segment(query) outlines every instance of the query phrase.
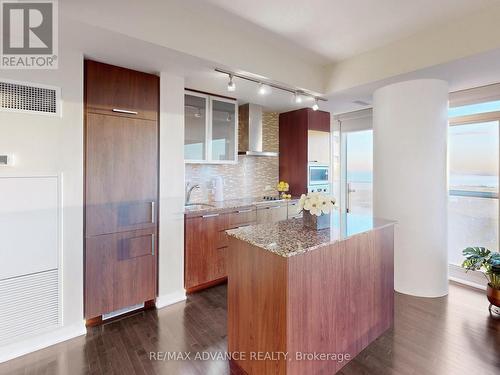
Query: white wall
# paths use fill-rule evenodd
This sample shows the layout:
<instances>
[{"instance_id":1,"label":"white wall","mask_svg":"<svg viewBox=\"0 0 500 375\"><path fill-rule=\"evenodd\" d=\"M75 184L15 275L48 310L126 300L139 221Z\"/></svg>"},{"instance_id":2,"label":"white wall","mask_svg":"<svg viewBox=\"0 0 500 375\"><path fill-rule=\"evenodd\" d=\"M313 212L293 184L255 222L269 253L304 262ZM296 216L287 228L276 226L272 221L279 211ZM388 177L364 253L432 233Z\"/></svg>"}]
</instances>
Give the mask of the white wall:
<instances>
[{"instance_id":1,"label":"white wall","mask_svg":"<svg viewBox=\"0 0 500 375\"><path fill-rule=\"evenodd\" d=\"M424 79L403 82L387 86L376 91L374 95L373 121L374 141L374 216L396 220L395 235L395 289L400 292L423 297L434 297L446 295L448 291L447 226L448 205L447 174L448 86L446 82L439 80Z\"/></svg>"},{"instance_id":2,"label":"white wall","mask_svg":"<svg viewBox=\"0 0 500 375\"><path fill-rule=\"evenodd\" d=\"M164 72L160 76L160 178L159 237L159 296L156 307L160 308L172 303L185 299L184 282L184 151L184 78Z\"/></svg>"},{"instance_id":3,"label":"white wall","mask_svg":"<svg viewBox=\"0 0 500 375\"><path fill-rule=\"evenodd\" d=\"M73 49L70 43L66 43L62 39L59 58L59 70L1 70L0 78L44 84L61 87L62 93L62 118L30 114L19 114L0 112L0 153L14 153L16 160L15 166L0 168L0 176L25 176L60 175L62 219L59 225L62 234L60 266L62 273L62 324L59 329L33 338L4 347L0 347L0 362L74 336L85 333L83 318L83 104L83 54ZM23 229L19 227L19 236L29 236Z\"/></svg>"}]
</instances>

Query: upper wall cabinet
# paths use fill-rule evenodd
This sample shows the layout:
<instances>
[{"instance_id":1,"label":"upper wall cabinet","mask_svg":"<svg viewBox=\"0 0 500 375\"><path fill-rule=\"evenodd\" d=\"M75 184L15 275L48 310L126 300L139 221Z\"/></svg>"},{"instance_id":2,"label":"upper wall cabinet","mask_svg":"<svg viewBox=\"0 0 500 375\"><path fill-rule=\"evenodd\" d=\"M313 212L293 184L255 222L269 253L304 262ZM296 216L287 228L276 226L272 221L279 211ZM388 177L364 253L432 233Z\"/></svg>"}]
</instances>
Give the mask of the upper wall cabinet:
<instances>
[{"instance_id":1,"label":"upper wall cabinet","mask_svg":"<svg viewBox=\"0 0 500 375\"><path fill-rule=\"evenodd\" d=\"M189 163L237 163L237 141L238 109L237 102L233 100L190 91L185 91L185 161Z\"/></svg>"},{"instance_id":2,"label":"upper wall cabinet","mask_svg":"<svg viewBox=\"0 0 500 375\"><path fill-rule=\"evenodd\" d=\"M101 114L144 119L158 121L159 105L159 81L157 76L141 72L88 60L85 60L85 73L87 82L92 82L92 85L86 85L85 92L85 104L88 111Z\"/></svg>"}]
</instances>

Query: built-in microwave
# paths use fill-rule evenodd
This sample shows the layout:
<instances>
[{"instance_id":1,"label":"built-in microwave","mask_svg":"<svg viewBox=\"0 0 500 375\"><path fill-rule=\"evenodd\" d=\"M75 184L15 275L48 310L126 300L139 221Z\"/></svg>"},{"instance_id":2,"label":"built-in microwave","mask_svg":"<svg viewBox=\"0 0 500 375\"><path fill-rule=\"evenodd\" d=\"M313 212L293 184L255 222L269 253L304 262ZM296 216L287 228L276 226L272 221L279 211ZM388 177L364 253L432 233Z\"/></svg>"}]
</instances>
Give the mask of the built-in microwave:
<instances>
[{"instance_id":1,"label":"built-in microwave","mask_svg":"<svg viewBox=\"0 0 500 375\"><path fill-rule=\"evenodd\" d=\"M330 168L329 165L323 164L313 163L309 163L308 168L308 186L311 187L317 185L324 185L329 183L329 172Z\"/></svg>"}]
</instances>

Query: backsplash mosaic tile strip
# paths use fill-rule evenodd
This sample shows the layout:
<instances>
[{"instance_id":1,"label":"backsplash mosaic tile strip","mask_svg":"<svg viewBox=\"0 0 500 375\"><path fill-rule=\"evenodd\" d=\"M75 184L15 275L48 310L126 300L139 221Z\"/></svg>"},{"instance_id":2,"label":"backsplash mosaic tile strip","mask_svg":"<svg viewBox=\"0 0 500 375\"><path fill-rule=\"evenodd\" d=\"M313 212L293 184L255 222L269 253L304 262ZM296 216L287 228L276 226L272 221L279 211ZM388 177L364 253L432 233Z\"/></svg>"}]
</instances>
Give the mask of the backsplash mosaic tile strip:
<instances>
[{"instance_id":1,"label":"backsplash mosaic tile strip","mask_svg":"<svg viewBox=\"0 0 500 375\"><path fill-rule=\"evenodd\" d=\"M216 176L222 176L224 180L224 200L246 197L258 197L276 192L275 187L278 181L279 160L275 157L263 157L239 156L239 160L238 164L211 165L203 164L192 164L186 165L186 181L199 184L201 189L194 189L191 198L191 202L201 202L209 200L209 191L212 187L212 179ZM269 186L274 191L266 191Z\"/></svg>"}]
</instances>

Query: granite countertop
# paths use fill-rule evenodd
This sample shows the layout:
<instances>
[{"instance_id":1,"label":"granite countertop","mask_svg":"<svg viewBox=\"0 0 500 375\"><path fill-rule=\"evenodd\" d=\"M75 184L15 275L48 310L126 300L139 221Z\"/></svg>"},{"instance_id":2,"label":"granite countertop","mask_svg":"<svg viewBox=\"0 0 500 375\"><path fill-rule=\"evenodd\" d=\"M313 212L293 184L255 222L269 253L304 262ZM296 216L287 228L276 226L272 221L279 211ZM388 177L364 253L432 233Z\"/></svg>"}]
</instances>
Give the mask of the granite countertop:
<instances>
[{"instance_id":1,"label":"granite countertop","mask_svg":"<svg viewBox=\"0 0 500 375\"><path fill-rule=\"evenodd\" d=\"M269 224L255 225L245 227L226 231L228 235L283 257L289 257L297 255L346 239L355 235L395 224L395 222L383 219L379 219L368 216L336 213L332 215L332 221L331 228L318 231L304 227L301 219L292 219Z\"/></svg>"},{"instance_id":2,"label":"granite countertop","mask_svg":"<svg viewBox=\"0 0 500 375\"><path fill-rule=\"evenodd\" d=\"M274 201L265 200L261 197L257 198L248 198L234 199L217 202L192 202L192 204L203 204L203 206L189 206L185 207L184 212L187 216L194 216L227 211L234 209L242 209L252 207L264 207L268 205L277 205L281 203L294 203L299 199L297 198L276 200Z\"/></svg>"}]
</instances>

